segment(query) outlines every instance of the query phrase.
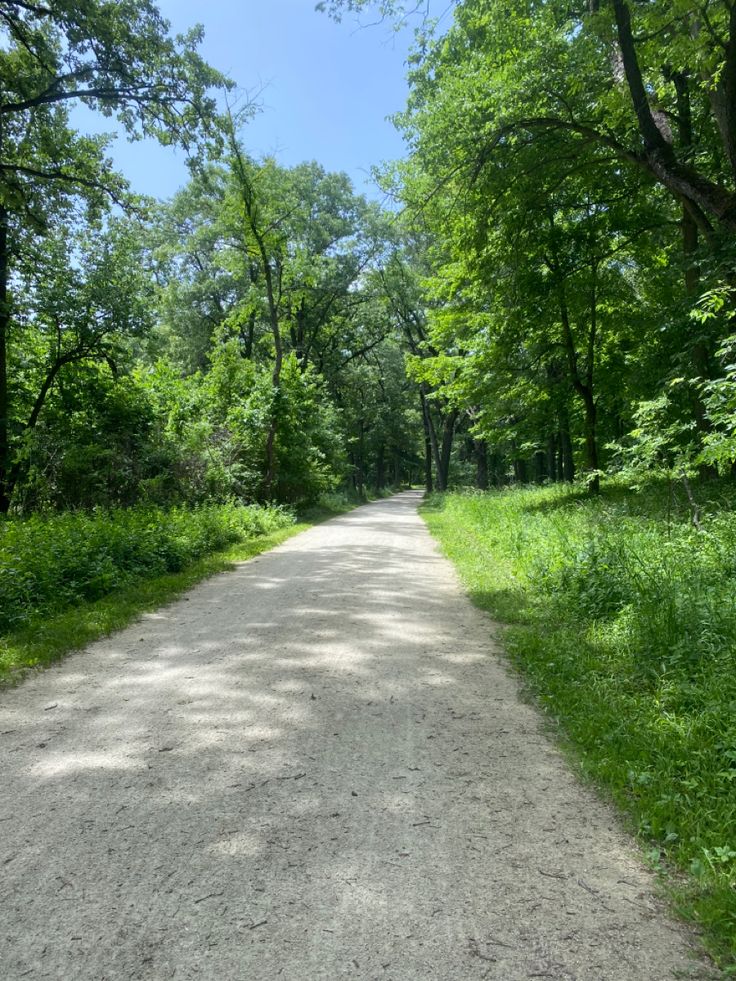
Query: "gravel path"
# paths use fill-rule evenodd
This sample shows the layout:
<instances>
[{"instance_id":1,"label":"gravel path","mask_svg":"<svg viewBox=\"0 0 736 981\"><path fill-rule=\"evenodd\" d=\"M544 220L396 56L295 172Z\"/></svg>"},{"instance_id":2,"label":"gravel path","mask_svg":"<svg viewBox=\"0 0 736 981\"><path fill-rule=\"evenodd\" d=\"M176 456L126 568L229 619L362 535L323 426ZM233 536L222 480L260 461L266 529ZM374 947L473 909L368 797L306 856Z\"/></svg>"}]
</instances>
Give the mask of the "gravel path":
<instances>
[{"instance_id":1,"label":"gravel path","mask_svg":"<svg viewBox=\"0 0 736 981\"><path fill-rule=\"evenodd\" d=\"M332 520L196 588L187 597L15 689L0 693L2 796L0 803L0 979L138 979L436 981L534 978L639 981L705 976L706 968L692 954L687 932L663 914L650 878L609 811L573 778L534 710L519 699L517 683L494 653L489 621L464 598L449 562L441 557L416 512L419 494L408 492Z\"/></svg>"}]
</instances>

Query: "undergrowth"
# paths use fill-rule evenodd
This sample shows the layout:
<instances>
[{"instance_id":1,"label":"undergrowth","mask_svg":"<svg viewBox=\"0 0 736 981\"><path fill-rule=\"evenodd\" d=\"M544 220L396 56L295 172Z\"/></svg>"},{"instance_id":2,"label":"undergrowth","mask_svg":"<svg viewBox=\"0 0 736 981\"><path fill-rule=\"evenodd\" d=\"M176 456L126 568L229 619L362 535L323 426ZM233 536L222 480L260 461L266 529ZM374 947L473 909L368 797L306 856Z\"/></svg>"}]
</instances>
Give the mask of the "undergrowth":
<instances>
[{"instance_id":1,"label":"undergrowth","mask_svg":"<svg viewBox=\"0 0 736 981\"><path fill-rule=\"evenodd\" d=\"M586 772L605 787L632 818L656 867L667 877L680 910L701 925L708 947L728 973L736 973L736 492L722 483L698 487L701 531L693 527L687 498L672 485L653 485L634 493L612 482L598 499L556 487L431 496L423 515L462 576L475 603L508 625L504 640L509 653L574 746Z\"/></svg>"},{"instance_id":2,"label":"undergrowth","mask_svg":"<svg viewBox=\"0 0 736 981\"><path fill-rule=\"evenodd\" d=\"M139 613L162 604L206 577L269 547L308 525L295 523L295 515L279 507L242 506L231 504L188 509L135 508L31 517L26 520L5 520L0 523L0 680L16 680L27 668L50 663L66 653L130 622ZM334 512L321 510L313 513L311 523Z\"/></svg>"}]
</instances>

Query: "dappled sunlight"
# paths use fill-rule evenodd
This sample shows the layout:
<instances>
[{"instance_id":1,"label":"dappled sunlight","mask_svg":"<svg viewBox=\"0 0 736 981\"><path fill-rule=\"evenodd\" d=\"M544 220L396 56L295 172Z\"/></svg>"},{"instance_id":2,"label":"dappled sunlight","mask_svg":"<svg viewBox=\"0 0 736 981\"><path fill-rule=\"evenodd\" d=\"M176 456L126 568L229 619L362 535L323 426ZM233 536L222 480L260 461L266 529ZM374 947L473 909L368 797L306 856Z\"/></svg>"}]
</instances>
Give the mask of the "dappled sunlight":
<instances>
[{"instance_id":1,"label":"dappled sunlight","mask_svg":"<svg viewBox=\"0 0 736 981\"><path fill-rule=\"evenodd\" d=\"M515 681L493 660L489 625L463 599L414 512L418 495L411 493L350 513L196 588L186 598L9 695L1 729L19 744L4 765L10 791L0 803L0 821L9 816L25 833L4 873L13 897L39 890L34 876L71 883L79 900L68 907L68 933L91 937L112 881L155 932L174 920L180 928L167 953L172 965L185 963L194 938L209 950L253 951L262 977L324 977L303 971L303 945L321 965L321 937L345 947L345 964L360 977L384 976L382 966L409 943L419 964L434 942L466 950L470 907L492 929L512 937L540 891L537 862L521 877L516 866L541 848L557 850L542 883L547 891L558 888L557 905L564 920L564 883L555 870L576 868L592 839L610 834L599 815L596 827L565 831L580 809L577 789L540 733L532 711L517 701ZM604 878L639 875L614 837L605 844ZM486 910L487 889L499 872L515 901L505 910ZM365 935L377 960L370 974L354 967L348 952ZM17 767L26 746L35 746L31 766ZM616 908L621 923L634 914L622 904Z\"/></svg>"},{"instance_id":2,"label":"dappled sunlight","mask_svg":"<svg viewBox=\"0 0 736 981\"><path fill-rule=\"evenodd\" d=\"M458 653L448 654L438 653L438 658L451 664L464 665L469 665L481 663L485 659L486 655L477 653Z\"/></svg>"},{"instance_id":3,"label":"dappled sunlight","mask_svg":"<svg viewBox=\"0 0 736 981\"><path fill-rule=\"evenodd\" d=\"M91 752L67 754L52 754L32 767L31 772L34 777L40 779L55 779L73 776L84 771L110 770L115 771L135 770L140 768L142 764L140 760L135 761L122 755L119 749L111 752Z\"/></svg>"},{"instance_id":4,"label":"dappled sunlight","mask_svg":"<svg viewBox=\"0 0 736 981\"><path fill-rule=\"evenodd\" d=\"M419 683L428 686L442 686L451 685L456 683L456 679L451 676L436 671L432 671L425 674Z\"/></svg>"}]
</instances>

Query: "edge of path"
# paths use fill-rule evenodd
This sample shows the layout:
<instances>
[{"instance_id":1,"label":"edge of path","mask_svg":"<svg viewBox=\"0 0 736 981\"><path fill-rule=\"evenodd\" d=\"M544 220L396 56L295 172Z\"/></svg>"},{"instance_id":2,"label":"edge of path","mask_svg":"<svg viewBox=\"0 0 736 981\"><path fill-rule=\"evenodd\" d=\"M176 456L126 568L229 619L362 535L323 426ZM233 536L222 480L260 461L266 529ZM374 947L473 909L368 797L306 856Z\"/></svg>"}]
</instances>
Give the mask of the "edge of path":
<instances>
[{"instance_id":1,"label":"edge of path","mask_svg":"<svg viewBox=\"0 0 736 981\"><path fill-rule=\"evenodd\" d=\"M176 600L199 583L216 575L233 570L238 565L274 548L289 539L313 527L333 520L373 501L348 503L342 508L318 506L298 515L294 524L254 538L250 538L200 558L179 572L150 578L142 578L97 600L81 603L50 618L34 620L19 630L0 637L0 692L18 685L32 672L43 670L95 642L123 629L144 614L152 612Z\"/></svg>"},{"instance_id":2,"label":"edge of path","mask_svg":"<svg viewBox=\"0 0 736 981\"><path fill-rule=\"evenodd\" d=\"M643 865L650 869L654 875L659 899L664 903L673 920L689 933L691 941L704 960L708 978L736 977L736 964L726 963L717 938L709 938L709 931L697 918L688 905L685 874L673 865L664 866L647 852L646 843L638 833L633 816L622 807L608 787L584 766L584 749L576 743L561 721L546 708L540 698L540 691L519 660L512 657L507 650L504 641L504 632L513 625L495 617L490 610L474 598L459 564L448 549L445 542L428 520L423 508L424 500L419 507L418 512L438 550L451 564L462 592L487 621L489 633L499 656L510 673L518 679L520 696L537 714L548 737L563 756L574 779L582 785L589 788L609 810L621 833L629 838Z\"/></svg>"}]
</instances>

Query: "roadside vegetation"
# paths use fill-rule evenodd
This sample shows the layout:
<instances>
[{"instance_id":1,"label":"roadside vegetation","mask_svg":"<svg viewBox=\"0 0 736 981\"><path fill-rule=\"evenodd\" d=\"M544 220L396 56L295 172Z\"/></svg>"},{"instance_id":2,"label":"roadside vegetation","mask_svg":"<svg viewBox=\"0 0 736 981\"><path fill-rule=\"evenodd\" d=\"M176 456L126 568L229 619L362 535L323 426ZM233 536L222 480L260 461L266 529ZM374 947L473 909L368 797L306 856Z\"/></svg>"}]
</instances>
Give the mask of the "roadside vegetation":
<instances>
[{"instance_id":1,"label":"roadside vegetation","mask_svg":"<svg viewBox=\"0 0 736 981\"><path fill-rule=\"evenodd\" d=\"M508 624L508 649L580 752L585 767L630 812L663 868L684 870L679 902L697 917L725 958L736 937L735 742L736 536L736 6L732 0L585 0L457 0L441 8L399 0L321 0L315 6L335 18L372 11L401 27L418 16L406 109L396 117L408 154L376 175L389 209L356 192L348 176L310 161L289 167L248 150L248 107L229 78L201 58L202 29L176 35L153 1L0 3L0 647L6 677L86 643L210 573L287 535L329 495L363 497L420 480L429 491L474 484L482 494L432 498L425 513L480 604ZM144 200L114 168L100 121L186 152L191 178L165 201ZM74 109L81 104L97 119L86 134Z\"/></svg>"},{"instance_id":2,"label":"roadside vegetation","mask_svg":"<svg viewBox=\"0 0 736 981\"><path fill-rule=\"evenodd\" d=\"M736 958L736 647L736 493L730 483L696 487L701 508L700 531L693 526L691 505L682 486L664 481L633 493L617 482L607 482L597 500L578 489L548 487L431 496L424 505L425 520L460 573L474 603L505 624L503 645L548 714L558 722L584 772L605 788L631 818L651 859L670 885L679 909L703 927L707 944L725 966Z\"/></svg>"},{"instance_id":3,"label":"roadside vegetation","mask_svg":"<svg viewBox=\"0 0 736 981\"><path fill-rule=\"evenodd\" d=\"M45 666L133 621L139 615L169 602L201 580L260 553L315 524L353 508L360 500L351 495L334 493L324 497L299 514L282 506L209 505L198 508L179 507L167 510L152 507L33 516L27 520L0 520L0 684L18 681L29 668Z\"/></svg>"}]
</instances>

